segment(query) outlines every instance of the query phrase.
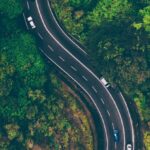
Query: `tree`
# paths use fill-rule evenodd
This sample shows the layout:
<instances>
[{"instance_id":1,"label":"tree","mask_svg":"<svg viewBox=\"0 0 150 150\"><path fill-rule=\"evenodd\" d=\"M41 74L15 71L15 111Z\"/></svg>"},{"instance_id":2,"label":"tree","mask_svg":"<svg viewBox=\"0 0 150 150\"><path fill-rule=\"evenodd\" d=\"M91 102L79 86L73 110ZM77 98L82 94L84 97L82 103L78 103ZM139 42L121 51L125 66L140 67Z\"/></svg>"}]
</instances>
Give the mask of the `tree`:
<instances>
[{"instance_id":1,"label":"tree","mask_svg":"<svg viewBox=\"0 0 150 150\"><path fill-rule=\"evenodd\" d=\"M69 4L73 7L76 8L80 8L84 9L86 7L90 4L92 0L69 0Z\"/></svg>"},{"instance_id":2,"label":"tree","mask_svg":"<svg viewBox=\"0 0 150 150\"><path fill-rule=\"evenodd\" d=\"M9 62L9 58L8 60L6 52L2 51L0 51L1 52L0 61L0 66L1 64L0 71L0 96L8 96L10 93L13 87L14 82L12 78L15 72L15 67L10 63Z\"/></svg>"},{"instance_id":3,"label":"tree","mask_svg":"<svg viewBox=\"0 0 150 150\"><path fill-rule=\"evenodd\" d=\"M7 134L9 140L13 140L14 138L18 137L19 133L19 126L16 124L8 124L6 125L5 126L5 127Z\"/></svg>"},{"instance_id":4,"label":"tree","mask_svg":"<svg viewBox=\"0 0 150 150\"><path fill-rule=\"evenodd\" d=\"M6 43L5 41L5 45L7 44L6 48L7 50L7 57L11 59L12 63L14 63L17 73L23 80L23 81L26 86L35 87L42 87L46 81L46 78L44 74L45 70L45 66L43 61L38 53L38 52L36 49L35 42L32 37L28 34L24 33L20 33L19 35L14 35L11 40L8 40L8 38ZM4 49L4 46L3 47Z\"/></svg>"},{"instance_id":5,"label":"tree","mask_svg":"<svg viewBox=\"0 0 150 150\"><path fill-rule=\"evenodd\" d=\"M3 14L8 16L10 18L14 18L20 14L21 14L22 10L21 4L21 0L6 0L8 1L4 0L1 0L0 5L0 10Z\"/></svg>"},{"instance_id":6,"label":"tree","mask_svg":"<svg viewBox=\"0 0 150 150\"><path fill-rule=\"evenodd\" d=\"M30 120L34 121L36 116L38 112L38 110L37 106L30 106L29 108L28 106L28 111L26 113L26 118Z\"/></svg>"},{"instance_id":7,"label":"tree","mask_svg":"<svg viewBox=\"0 0 150 150\"><path fill-rule=\"evenodd\" d=\"M38 102L42 103L44 103L42 102L46 100L46 96L44 95L43 91L39 90L34 90L36 91L30 90L29 89L28 95L29 99L30 97L32 101L40 101Z\"/></svg>"},{"instance_id":8,"label":"tree","mask_svg":"<svg viewBox=\"0 0 150 150\"><path fill-rule=\"evenodd\" d=\"M139 11L139 14L142 18L141 22L137 23L134 23L133 26L138 30L142 28L142 26L145 30L145 31L149 32L150 35L150 6L146 6L148 7L145 7Z\"/></svg>"},{"instance_id":9,"label":"tree","mask_svg":"<svg viewBox=\"0 0 150 150\"><path fill-rule=\"evenodd\" d=\"M130 3L129 5L128 0L121 0L113 1L115 0L110 0L104 1L106 0L100 0L92 12L91 11L87 17L88 22L89 21L88 23L90 28L94 28L100 26L102 22L109 22L113 20L114 18L118 18L120 19L124 17L128 10L129 12L130 8Z\"/></svg>"}]
</instances>

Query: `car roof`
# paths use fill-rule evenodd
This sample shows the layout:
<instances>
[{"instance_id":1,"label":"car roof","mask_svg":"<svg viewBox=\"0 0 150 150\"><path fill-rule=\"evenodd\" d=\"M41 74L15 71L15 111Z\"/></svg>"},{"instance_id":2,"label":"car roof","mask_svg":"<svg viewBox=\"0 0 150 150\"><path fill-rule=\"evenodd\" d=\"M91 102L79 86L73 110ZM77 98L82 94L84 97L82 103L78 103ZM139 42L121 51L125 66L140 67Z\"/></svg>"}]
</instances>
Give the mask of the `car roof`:
<instances>
[{"instance_id":1,"label":"car roof","mask_svg":"<svg viewBox=\"0 0 150 150\"><path fill-rule=\"evenodd\" d=\"M32 19L32 17L30 16L27 18L30 22Z\"/></svg>"},{"instance_id":2,"label":"car roof","mask_svg":"<svg viewBox=\"0 0 150 150\"><path fill-rule=\"evenodd\" d=\"M108 84L108 83L104 77L103 77L100 79L101 81L104 85Z\"/></svg>"}]
</instances>

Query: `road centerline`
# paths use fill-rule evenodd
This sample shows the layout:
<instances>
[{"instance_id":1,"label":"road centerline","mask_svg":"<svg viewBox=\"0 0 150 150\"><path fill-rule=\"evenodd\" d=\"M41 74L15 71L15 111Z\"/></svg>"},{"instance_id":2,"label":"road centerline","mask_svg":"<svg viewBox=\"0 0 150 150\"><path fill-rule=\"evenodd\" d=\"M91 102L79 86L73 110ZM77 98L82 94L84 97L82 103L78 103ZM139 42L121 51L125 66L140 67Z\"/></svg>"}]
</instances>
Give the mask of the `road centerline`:
<instances>
[{"instance_id":1,"label":"road centerline","mask_svg":"<svg viewBox=\"0 0 150 150\"><path fill-rule=\"evenodd\" d=\"M82 77L85 81L89 81L88 80L83 74Z\"/></svg>"},{"instance_id":2,"label":"road centerline","mask_svg":"<svg viewBox=\"0 0 150 150\"><path fill-rule=\"evenodd\" d=\"M27 6L28 10L30 10L30 6L28 0L27 2Z\"/></svg>"},{"instance_id":3,"label":"road centerline","mask_svg":"<svg viewBox=\"0 0 150 150\"><path fill-rule=\"evenodd\" d=\"M72 70L77 71L77 70L74 66L70 66Z\"/></svg>"},{"instance_id":4,"label":"road centerline","mask_svg":"<svg viewBox=\"0 0 150 150\"><path fill-rule=\"evenodd\" d=\"M64 63L65 61L64 57L63 59L62 57L63 56L59 56L59 59L63 61Z\"/></svg>"},{"instance_id":5,"label":"road centerline","mask_svg":"<svg viewBox=\"0 0 150 150\"><path fill-rule=\"evenodd\" d=\"M93 91L96 93L98 93L97 89L93 86L92 87Z\"/></svg>"},{"instance_id":6,"label":"road centerline","mask_svg":"<svg viewBox=\"0 0 150 150\"><path fill-rule=\"evenodd\" d=\"M38 35L41 40L43 40L44 39L42 35L38 32Z\"/></svg>"},{"instance_id":7,"label":"road centerline","mask_svg":"<svg viewBox=\"0 0 150 150\"><path fill-rule=\"evenodd\" d=\"M49 44L48 47L53 53L54 51L54 50Z\"/></svg>"}]
</instances>

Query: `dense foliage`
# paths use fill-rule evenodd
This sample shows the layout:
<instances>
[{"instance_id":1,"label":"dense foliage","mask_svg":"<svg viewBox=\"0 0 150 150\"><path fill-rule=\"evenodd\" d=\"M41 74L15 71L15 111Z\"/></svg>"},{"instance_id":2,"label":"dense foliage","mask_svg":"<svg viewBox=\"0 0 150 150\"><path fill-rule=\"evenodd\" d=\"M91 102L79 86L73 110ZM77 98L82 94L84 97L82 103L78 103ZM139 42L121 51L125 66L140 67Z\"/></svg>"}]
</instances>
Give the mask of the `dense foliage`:
<instances>
[{"instance_id":1,"label":"dense foliage","mask_svg":"<svg viewBox=\"0 0 150 150\"><path fill-rule=\"evenodd\" d=\"M26 31L22 15L21 0L8 0L10 1L1 0L0 3L0 71L0 150L13 150L36 149L68 149L69 146L72 149L86 149L93 150L93 139L90 126L85 112L77 101L66 89L53 73L54 69L51 67L46 66L38 50L37 49L35 39Z\"/></svg>"},{"instance_id":2,"label":"dense foliage","mask_svg":"<svg viewBox=\"0 0 150 150\"><path fill-rule=\"evenodd\" d=\"M59 20L69 32L81 42L86 47L88 52L92 57L94 61L95 68L99 74L103 74L109 81L118 85L128 96L135 101L139 109L141 115L142 121L148 125L150 124L150 69L150 1L143 1L139 0L135 1L131 0L91 0L89 5L88 3L84 4L84 7L76 7L72 5L72 0L51 0L52 5ZM82 5L83 1L79 3Z\"/></svg>"}]
</instances>

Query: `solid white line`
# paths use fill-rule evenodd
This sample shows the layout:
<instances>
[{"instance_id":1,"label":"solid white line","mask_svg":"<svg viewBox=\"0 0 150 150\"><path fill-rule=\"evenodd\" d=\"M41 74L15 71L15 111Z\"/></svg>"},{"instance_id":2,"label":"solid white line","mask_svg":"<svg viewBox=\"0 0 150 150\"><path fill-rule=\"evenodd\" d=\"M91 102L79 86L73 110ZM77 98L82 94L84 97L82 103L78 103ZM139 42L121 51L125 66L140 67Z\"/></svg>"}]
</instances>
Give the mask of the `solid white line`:
<instances>
[{"instance_id":1,"label":"solid white line","mask_svg":"<svg viewBox=\"0 0 150 150\"><path fill-rule=\"evenodd\" d=\"M27 6L28 10L30 10L30 6L28 0L27 2Z\"/></svg>"},{"instance_id":2,"label":"solid white line","mask_svg":"<svg viewBox=\"0 0 150 150\"><path fill-rule=\"evenodd\" d=\"M73 69L71 70L77 71L77 69L73 66L69 66Z\"/></svg>"},{"instance_id":3,"label":"solid white line","mask_svg":"<svg viewBox=\"0 0 150 150\"><path fill-rule=\"evenodd\" d=\"M98 80L107 92L114 104L118 112L120 120L121 120L121 124L123 129L123 139L124 137L123 146L124 148L122 149L125 149L125 142L126 144L125 139L126 141L125 134L125 130L122 118L121 117L120 111L119 110L114 99L108 90L102 83L98 77L88 68L79 60L71 53L60 43L48 29L45 23L44 22L43 18L41 14L37 0L36 1L36 6L38 10L39 15L44 27L51 37L55 40L57 44L61 46L64 50L65 51L71 56L79 63L80 63L81 67L82 66ZM107 144L107 148L108 150L108 146Z\"/></svg>"},{"instance_id":4,"label":"solid white line","mask_svg":"<svg viewBox=\"0 0 150 150\"><path fill-rule=\"evenodd\" d=\"M102 103L105 104L103 99L101 98Z\"/></svg>"},{"instance_id":5,"label":"solid white line","mask_svg":"<svg viewBox=\"0 0 150 150\"><path fill-rule=\"evenodd\" d=\"M47 0L48 6L54 20L57 25L64 35L77 47L85 54L87 55L87 53L79 46L64 32L58 23L54 15L50 5L49 0Z\"/></svg>"},{"instance_id":6,"label":"solid white line","mask_svg":"<svg viewBox=\"0 0 150 150\"><path fill-rule=\"evenodd\" d=\"M23 16L25 23L25 24L27 28L28 31L29 29L26 19L25 14L23 12Z\"/></svg>"},{"instance_id":7,"label":"solid white line","mask_svg":"<svg viewBox=\"0 0 150 150\"><path fill-rule=\"evenodd\" d=\"M54 51L54 50L49 44L48 47L53 53Z\"/></svg>"},{"instance_id":8,"label":"solid white line","mask_svg":"<svg viewBox=\"0 0 150 150\"><path fill-rule=\"evenodd\" d=\"M110 113L107 109L107 113L109 116L110 118Z\"/></svg>"},{"instance_id":9,"label":"solid white line","mask_svg":"<svg viewBox=\"0 0 150 150\"><path fill-rule=\"evenodd\" d=\"M37 2L37 0L36 0L36 4L40 17L44 27L49 34L56 42L57 44L58 42L58 46L59 45L71 56L85 68L100 82L103 86L107 92L114 103L117 110L119 114L120 120L121 118L121 123L123 128L123 132L124 140L123 145L125 150L125 131L123 123L121 116L121 115L115 101L111 95L108 90L101 82L97 76L90 70L81 62L73 55L64 47L63 46L60 42L59 44L59 42L51 33L48 29L44 22L44 21L40 12L39 6ZM107 148L108 150L108 146L107 144Z\"/></svg>"},{"instance_id":10,"label":"solid white line","mask_svg":"<svg viewBox=\"0 0 150 150\"><path fill-rule=\"evenodd\" d=\"M86 81L88 81L88 79L84 76L81 77Z\"/></svg>"},{"instance_id":11,"label":"solid white line","mask_svg":"<svg viewBox=\"0 0 150 150\"><path fill-rule=\"evenodd\" d=\"M60 55L59 58L60 59L64 62L65 61L64 58L63 59Z\"/></svg>"},{"instance_id":12,"label":"solid white line","mask_svg":"<svg viewBox=\"0 0 150 150\"><path fill-rule=\"evenodd\" d=\"M39 38L43 40L43 36L38 32L38 36L41 37Z\"/></svg>"},{"instance_id":13,"label":"solid white line","mask_svg":"<svg viewBox=\"0 0 150 150\"><path fill-rule=\"evenodd\" d=\"M126 144L125 146L126 143L126 140L125 129L121 115L121 114L116 103L116 102L112 96L107 88L103 85L101 81L100 81L103 86L109 95L112 100L112 101L114 104L118 112L119 117L121 121L121 123L123 130L123 140L124 138L123 143L123 150L127 149L126 148Z\"/></svg>"},{"instance_id":14,"label":"solid white line","mask_svg":"<svg viewBox=\"0 0 150 150\"><path fill-rule=\"evenodd\" d=\"M99 109L91 95L85 90L87 89L83 89L85 88L76 80L71 76L62 68L48 56L41 48L39 48L42 53L53 63L61 70L67 75L75 82L78 84L89 97L92 101L96 108L99 114L103 125L106 138L106 150L108 150L108 135L106 127L105 122L101 113Z\"/></svg>"},{"instance_id":15,"label":"solid white line","mask_svg":"<svg viewBox=\"0 0 150 150\"><path fill-rule=\"evenodd\" d=\"M119 92L119 93L122 98L124 103L127 110L127 111L129 118L132 131L132 137L133 145L132 143L133 147L133 150L135 149L135 137L134 130L133 123L129 110L125 99L121 92Z\"/></svg>"},{"instance_id":16,"label":"solid white line","mask_svg":"<svg viewBox=\"0 0 150 150\"><path fill-rule=\"evenodd\" d=\"M92 88L93 89L96 94L97 92L97 91L95 87L93 85Z\"/></svg>"}]
</instances>

